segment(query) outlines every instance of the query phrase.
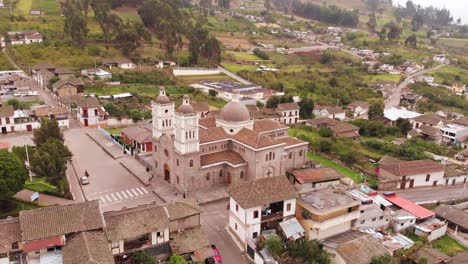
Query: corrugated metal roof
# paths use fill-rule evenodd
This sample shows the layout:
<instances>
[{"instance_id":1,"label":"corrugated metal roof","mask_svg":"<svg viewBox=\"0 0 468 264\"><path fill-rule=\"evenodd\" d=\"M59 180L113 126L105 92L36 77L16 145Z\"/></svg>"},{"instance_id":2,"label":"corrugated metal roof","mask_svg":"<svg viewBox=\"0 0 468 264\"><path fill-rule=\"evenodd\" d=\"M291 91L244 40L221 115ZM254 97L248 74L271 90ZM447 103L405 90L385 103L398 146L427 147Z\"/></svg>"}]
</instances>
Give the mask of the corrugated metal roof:
<instances>
[{"instance_id":1,"label":"corrugated metal roof","mask_svg":"<svg viewBox=\"0 0 468 264\"><path fill-rule=\"evenodd\" d=\"M422 219L435 215L435 213L415 203L397 195L388 195L390 196L385 196L385 200L386 199L399 207L400 207L409 212L415 216L419 219Z\"/></svg>"},{"instance_id":2,"label":"corrugated metal roof","mask_svg":"<svg viewBox=\"0 0 468 264\"><path fill-rule=\"evenodd\" d=\"M292 240L296 240L304 236L305 235L305 231L296 218L294 218L284 221L279 224L281 227L285 236L289 239Z\"/></svg>"}]
</instances>

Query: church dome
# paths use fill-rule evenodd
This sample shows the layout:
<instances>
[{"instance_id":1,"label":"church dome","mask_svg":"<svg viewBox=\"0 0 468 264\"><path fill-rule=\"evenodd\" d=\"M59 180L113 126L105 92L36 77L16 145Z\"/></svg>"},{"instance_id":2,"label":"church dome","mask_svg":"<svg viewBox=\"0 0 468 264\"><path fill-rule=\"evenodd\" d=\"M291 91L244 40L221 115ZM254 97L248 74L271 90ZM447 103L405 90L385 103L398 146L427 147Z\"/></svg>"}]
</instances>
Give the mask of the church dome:
<instances>
[{"instance_id":1,"label":"church dome","mask_svg":"<svg viewBox=\"0 0 468 264\"><path fill-rule=\"evenodd\" d=\"M220 115L220 119L230 122L241 122L250 120L250 113L246 106L238 101L237 100L233 100L224 106L221 111Z\"/></svg>"},{"instance_id":2,"label":"church dome","mask_svg":"<svg viewBox=\"0 0 468 264\"><path fill-rule=\"evenodd\" d=\"M156 99L156 103L161 104L165 104L170 103L170 99L168 98L166 94L165 87L162 86L158 89L160 89L160 93L158 97Z\"/></svg>"},{"instance_id":3,"label":"church dome","mask_svg":"<svg viewBox=\"0 0 468 264\"><path fill-rule=\"evenodd\" d=\"M178 108L178 112L184 114L188 114L195 113L195 111L193 107L190 103L190 99L188 95L184 95L183 98L183 104Z\"/></svg>"}]
</instances>

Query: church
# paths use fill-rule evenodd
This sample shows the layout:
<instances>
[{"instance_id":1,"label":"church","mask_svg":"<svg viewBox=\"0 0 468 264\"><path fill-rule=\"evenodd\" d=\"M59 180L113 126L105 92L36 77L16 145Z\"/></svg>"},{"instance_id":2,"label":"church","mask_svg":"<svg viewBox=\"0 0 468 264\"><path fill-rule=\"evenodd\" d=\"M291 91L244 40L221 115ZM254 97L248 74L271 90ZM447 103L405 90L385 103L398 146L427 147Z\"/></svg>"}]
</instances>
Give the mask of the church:
<instances>
[{"instance_id":1,"label":"church","mask_svg":"<svg viewBox=\"0 0 468 264\"><path fill-rule=\"evenodd\" d=\"M220 184L233 184L238 182L281 175L285 174L287 170L300 167L306 163L308 143L293 137L288 136L288 126L275 120L267 119L252 119L248 108L240 102L237 96L222 108L217 117L200 117L191 105L189 95L184 95L182 104L176 109L174 104L166 94L165 88L161 86L159 95L152 104L153 146L153 176L161 178L175 186L180 192L194 191Z\"/></svg>"}]
</instances>

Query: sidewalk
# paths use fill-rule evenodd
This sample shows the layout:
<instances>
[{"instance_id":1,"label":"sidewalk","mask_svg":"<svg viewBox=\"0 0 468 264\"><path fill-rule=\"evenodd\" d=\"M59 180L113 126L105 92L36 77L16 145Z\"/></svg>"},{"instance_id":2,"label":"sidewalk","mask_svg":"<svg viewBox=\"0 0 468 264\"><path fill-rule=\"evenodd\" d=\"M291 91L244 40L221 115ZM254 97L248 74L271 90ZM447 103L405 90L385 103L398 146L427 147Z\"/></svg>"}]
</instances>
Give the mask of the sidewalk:
<instances>
[{"instance_id":1,"label":"sidewalk","mask_svg":"<svg viewBox=\"0 0 468 264\"><path fill-rule=\"evenodd\" d=\"M123 157L127 155L125 154L124 154L122 149L115 145L115 143L110 140L103 135L96 129L87 129L86 134L96 143L108 154L113 158L116 159L122 158Z\"/></svg>"},{"instance_id":2,"label":"sidewalk","mask_svg":"<svg viewBox=\"0 0 468 264\"><path fill-rule=\"evenodd\" d=\"M141 182L145 185L147 186L151 183L150 182L151 175L152 177L151 171L146 171L146 167L135 159L135 158L131 156L127 156L119 159L119 163L130 173L134 176Z\"/></svg>"},{"instance_id":3,"label":"sidewalk","mask_svg":"<svg viewBox=\"0 0 468 264\"><path fill-rule=\"evenodd\" d=\"M75 201L62 198L45 194L39 193L39 198L35 201L33 202L41 206L62 205L70 204L75 203ZM27 201L31 201L31 195L36 192L30 190L24 189L14 195L15 198L19 200Z\"/></svg>"}]
</instances>

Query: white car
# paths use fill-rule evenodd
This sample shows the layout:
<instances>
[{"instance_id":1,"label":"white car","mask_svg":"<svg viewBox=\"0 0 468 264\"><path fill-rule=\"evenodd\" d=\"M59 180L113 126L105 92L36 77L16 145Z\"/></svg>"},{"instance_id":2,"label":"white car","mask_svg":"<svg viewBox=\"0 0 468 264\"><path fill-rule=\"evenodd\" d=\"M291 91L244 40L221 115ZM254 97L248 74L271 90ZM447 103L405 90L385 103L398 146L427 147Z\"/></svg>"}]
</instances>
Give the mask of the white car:
<instances>
[{"instance_id":1,"label":"white car","mask_svg":"<svg viewBox=\"0 0 468 264\"><path fill-rule=\"evenodd\" d=\"M81 177L80 180L82 185L86 185L89 184L89 178L85 176Z\"/></svg>"}]
</instances>

